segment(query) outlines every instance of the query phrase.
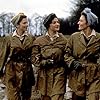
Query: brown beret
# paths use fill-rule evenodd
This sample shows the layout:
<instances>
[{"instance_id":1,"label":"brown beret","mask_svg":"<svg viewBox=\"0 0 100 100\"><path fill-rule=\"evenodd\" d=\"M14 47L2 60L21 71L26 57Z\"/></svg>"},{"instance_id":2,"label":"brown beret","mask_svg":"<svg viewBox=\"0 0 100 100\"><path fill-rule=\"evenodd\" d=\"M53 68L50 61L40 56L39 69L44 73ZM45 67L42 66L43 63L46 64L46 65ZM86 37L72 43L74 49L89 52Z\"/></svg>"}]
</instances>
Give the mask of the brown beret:
<instances>
[{"instance_id":1,"label":"brown beret","mask_svg":"<svg viewBox=\"0 0 100 100\"><path fill-rule=\"evenodd\" d=\"M43 23L46 28L47 29L48 29L50 24L51 24L53 19L58 17L55 15L57 14L52 13L50 14L45 18Z\"/></svg>"}]
</instances>

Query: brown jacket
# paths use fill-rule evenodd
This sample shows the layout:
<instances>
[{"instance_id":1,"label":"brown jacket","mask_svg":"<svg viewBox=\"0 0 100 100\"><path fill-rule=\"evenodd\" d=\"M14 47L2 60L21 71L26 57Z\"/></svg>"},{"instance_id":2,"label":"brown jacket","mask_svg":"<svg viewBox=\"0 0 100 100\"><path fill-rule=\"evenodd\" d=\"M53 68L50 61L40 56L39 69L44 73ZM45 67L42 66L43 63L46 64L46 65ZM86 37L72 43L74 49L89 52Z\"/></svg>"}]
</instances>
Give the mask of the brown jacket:
<instances>
[{"instance_id":1,"label":"brown jacket","mask_svg":"<svg viewBox=\"0 0 100 100\"><path fill-rule=\"evenodd\" d=\"M5 38L4 37L0 37L0 71L2 68L4 60L4 55L5 57L4 53L5 55Z\"/></svg>"},{"instance_id":2,"label":"brown jacket","mask_svg":"<svg viewBox=\"0 0 100 100\"><path fill-rule=\"evenodd\" d=\"M0 55L0 65L2 69L5 65L5 82L7 87L8 93L8 98L15 100L15 99L18 100L15 98L20 98L19 96L20 92L25 91L27 92L28 90L30 93L32 85L34 85L34 74L32 69L32 65L30 59L27 58L28 57L30 58L31 56L31 49L33 45L33 41L36 39L31 35L29 33L27 37L26 35L22 44L18 37L14 36L13 37L11 33L9 36L5 37L4 43L2 51ZM18 93L19 93L18 95L14 95Z\"/></svg>"},{"instance_id":3,"label":"brown jacket","mask_svg":"<svg viewBox=\"0 0 100 100\"><path fill-rule=\"evenodd\" d=\"M73 60L78 60L82 65L82 70L78 72L77 72L74 70L70 73L69 78L69 85L71 88L77 95L82 96L85 94L92 84L93 86L91 87L93 87L91 91L88 92L94 92L100 91L100 78L99 80L100 74L100 67L97 63L98 58L96 58L96 55L100 53L100 49L98 51L97 48L100 48L100 37L100 33L96 33L96 36L92 36L92 37L88 44L85 43L84 36L79 32L75 32L77 33L72 34L66 47L65 61L68 65L69 67L73 67L71 66L70 66ZM95 87L96 82L97 84ZM86 87L86 91L85 89Z\"/></svg>"},{"instance_id":4,"label":"brown jacket","mask_svg":"<svg viewBox=\"0 0 100 100\"><path fill-rule=\"evenodd\" d=\"M41 94L44 95L52 96L56 94L64 94L65 92L65 88L66 84L65 80L65 76L64 59L64 55L65 51L64 51L66 43L67 43L67 39L60 33L59 32L59 37L58 37L52 41L50 40L49 36L46 35L38 37L35 42L35 43L37 47L36 51L36 53L34 49L33 56L35 53L36 58L33 62L33 64L35 64L35 66L40 68L38 72L38 78L37 87L39 91L40 89ZM53 59L54 61L54 63L53 64L49 66L47 64L44 68L42 65L42 61L44 60L47 60L48 59ZM34 57L33 58L34 60ZM35 60L35 63L34 62Z\"/></svg>"}]
</instances>

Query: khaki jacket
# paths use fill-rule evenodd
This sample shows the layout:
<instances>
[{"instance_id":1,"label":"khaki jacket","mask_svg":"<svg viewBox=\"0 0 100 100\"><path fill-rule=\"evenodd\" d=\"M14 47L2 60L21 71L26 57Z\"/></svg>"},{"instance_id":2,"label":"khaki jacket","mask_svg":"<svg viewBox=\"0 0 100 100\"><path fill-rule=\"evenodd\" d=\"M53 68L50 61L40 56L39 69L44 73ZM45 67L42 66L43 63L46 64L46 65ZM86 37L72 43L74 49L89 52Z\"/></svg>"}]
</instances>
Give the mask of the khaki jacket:
<instances>
[{"instance_id":1,"label":"khaki jacket","mask_svg":"<svg viewBox=\"0 0 100 100\"><path fill-rule=\"evenodd\" d=\"M0 71L3 65L4 60L5 56L4 58L5 54L5 38L4 37L0 37Z\"/></svg>"},{"instance_id":2,"label":"khaki jacket","mask_svg":"<svg viewBox=\"0 0 100 100\"><path fill-rule=\"evenodd\" d=\"M15 86L16 84L16 89L17 87L21 88L23 75L26 79L26 75L28 78L28 80L23 83L28 82L25 84L30 84L31 87L34 83L32 83L34 80L34 78L31 61L29 63L25 62L20 62L22 61L17 62L17 58L16 57L11 59L11 58L13 55L14 50L18 51L16 50L20 49L18 50L27 50L27 49L32 47L33 45L33 43L35 39L32 35L28 34L28 36L25 36L23 43L22 44L18 37L14 36L13 38L11 33L10 35L5 37L4 40L3 46L2 50L0 54L0 69L1 69L5 67L5 72L6 78L5 76L6 80L5 78L6 82L5 80L7 87L9 84L9 80L11 80L11 79L16 81L13 81L12 82L11 84L13 84L13 82L14 82ZM24 54L27 56L29 53L31 57L31 52L27 52L27 54ZM24 74L20 76L19 74L21 73ZM29 80L29 77L33 77L31 78Z\"/></svg>"},{"instance_id":3,"label":"khaki jacket","mask_svg":"<svg viewBox=\"0 0 100 100\"><path fill-rule=\"evenodd\" d=\"M64 60L65 46L67 42L67 39L60 33L59 32L59 37L58 37L52 41L50 40L49 36L46 35L38 37L35 42L35 47L37 48L33 48L36 50L33 50L33 55L35 55L36 59L34 60L33 61L33 65L34 63L36 67L39 67L38 76L37 85L37 89L40 90L41 94L44 95L52 96L56 94L64 94L65 92L65 88L66 84L65 79L65 75ZM41 63L43 60L47 60L48 59L52 59L54 60L54 64L50 66L46 65L44 68L41 64ZM34 59L34 57L32 58Z\"/></svg>"},{"instance_id":4,"label":"khaki jacket","mask_svg":"<svg viewBox=\"0 0 100 100\"><path fill-rule=\"evenodd\" d=\"M70 73L69 78L69 87L71 87L71 88L77 95L81 96L85 95L85 94L89 89L92 83L93 84L99 83L95 86L91 86L93 87L91 91L90 91L91 93L94 92L100 91L100 79L99 81L100 73L100 67L97 63L97 59L93 58L98 54L93 52L96 52L97 47L100 47L100 33L96 33L96 36L92 36L92 37L88 44L87 45L84 39L84 36L79 32L75 32L77 33L72 34L66 47L65 61L68 65L69 67L73 67L71 66L70 66L73 60L78 60L82 65L82 70L78 72L77 72L74 70ZM89 53L87 52L95 53L93 55L93 57L86 57ZM97 52L100 53L100 50Z\"/></svg>"},{"instance_id":5,"label":"khaki jacket","mask_svg":"<svg viewBox=\"0 0 100 100\"><path fill-rule=\"evenodd\" d=\"M33 36L29 34L27 37L26 35L22 45L21 41L15 36L13 38L11 33L9 36L3 37L5 38L1 40L4 40L2 41L0 46L2 46L0 49L0 70L3 66L4 67L5 64L8 57L9 56L11 56L14 49L14 48L18 48L17 47L22 49L23 50L24 50L33 46L33 41L35 40L35 36L34 38Z\"/></svg>"}]
</instances>

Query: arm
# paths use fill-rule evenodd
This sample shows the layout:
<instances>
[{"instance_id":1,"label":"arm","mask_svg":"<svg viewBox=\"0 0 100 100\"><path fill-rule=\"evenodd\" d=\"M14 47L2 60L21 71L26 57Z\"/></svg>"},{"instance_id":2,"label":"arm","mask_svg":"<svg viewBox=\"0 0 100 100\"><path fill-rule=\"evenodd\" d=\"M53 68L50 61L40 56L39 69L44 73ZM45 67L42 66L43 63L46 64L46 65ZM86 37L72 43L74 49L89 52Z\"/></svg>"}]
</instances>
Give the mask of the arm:
<instances>
[{"instance_id":1,"label":"arm","mask_svg":"<svg viewBox=\"0 0 100 100\"><path fill-rule=\"evenodd\" d=\"M39 53L40 49L39 45L37 45L35 44L32 49L31 60L32 60L32 64L37 67L41 66L40 65L40 57L41 59L40 55L40 51Z\"/></svg>"},{"instance_id":2,"label":"arm","mask_svg":"<svg viewBox=\"0 0 100 100\"><path fill-rule=\"evenodd\" d=\"M65 62L68 66L70 68L71 63L75 60L73 56L73 51L72 53L73 50L72 37L71 35L70 38L69 38L65 48L65 52L64 59Z\"/></svg>"},{"instance_id":3,"label":"arm","mask_svg":"<svg viewBox=\"0 0 100 100\"><path fill-rule=\"evenodd\" d=\"M75 52L73 49L73 44L74 46L73 41L74 37L71 35L67 43L65 50L64 60L67 65L69 69L69 70L73 71L71 70L77 70L77 71L81 70L82 67L81 63L74 58L73 52Z\"/></svg>"},{"instance_id":4,"label":"arm","mask_svg":"<svg viewBox=\"0 0 100 100\"><path fill-rule=\"evenodd\" d=\"M43 48L45 47L41 45L43 44L40 44L43 42L42 39L36 39L34 42L34 44L32 50L32 62L34 66L39 67L47 67L47 65L53 64L53 60L52 60L48 58L48 59L44 57L41 53L41 48L43 47Z\"/></svg>"},{"instance_id":5,"label":"arm","mask_svg":"<svg viewBox=\"0 0 100 100\"><path fill-rule=\"evenodd\" d=\"M8 43L6 38L5 36L2 40L0 50L0 73L2 77L3 74L3 70L7 59L7 55L9 54L6 54L10 51L6 49L8 49L8 45L7 47Z\"/></svg>"}]
</instances>

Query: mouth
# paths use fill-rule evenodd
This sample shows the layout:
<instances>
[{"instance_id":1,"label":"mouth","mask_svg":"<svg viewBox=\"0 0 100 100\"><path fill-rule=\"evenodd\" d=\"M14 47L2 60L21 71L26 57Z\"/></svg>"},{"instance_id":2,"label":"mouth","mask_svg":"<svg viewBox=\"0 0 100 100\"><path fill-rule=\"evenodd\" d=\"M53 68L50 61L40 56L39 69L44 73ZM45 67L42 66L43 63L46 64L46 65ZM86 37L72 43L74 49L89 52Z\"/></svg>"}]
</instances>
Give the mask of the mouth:
<instances>
[{"instance_id":1,"label":"mouth","mask_svg":"<svg viewBox=\"0 0 100 100\"><path fill-rule=\"evenodd\" d=\"M78 27L81 28L83 27L79 25Z\"/></svg>"},{"instance_id":2,"label":"mouth","mask_svg":"<svg viewBox=\"0 0 100 100\"><path fill-rule=\"evenodd\" d=\"M57 27L54 28L59 29L58 25Z\"/></svg>"}]
</instances>

